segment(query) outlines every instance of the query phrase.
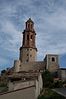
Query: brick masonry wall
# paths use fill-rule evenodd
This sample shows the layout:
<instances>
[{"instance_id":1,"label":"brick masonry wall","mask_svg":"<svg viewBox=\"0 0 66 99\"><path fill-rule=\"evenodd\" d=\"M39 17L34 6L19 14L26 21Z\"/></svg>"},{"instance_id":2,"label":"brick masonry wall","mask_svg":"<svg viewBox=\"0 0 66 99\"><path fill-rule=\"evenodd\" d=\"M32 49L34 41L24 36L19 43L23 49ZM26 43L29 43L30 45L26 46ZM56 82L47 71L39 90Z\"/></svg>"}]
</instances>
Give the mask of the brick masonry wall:
<instances>
[{"instance_id":1,"label":"brick masonry wall","mask_svg":"<svg viewBox=\"0 0 66 99\"><path fill-rule=\"evenodd\" d=\"M37 61L39 62L35 62L23 63L21 65L20 71L28 71L33 70L34 71L39 70L43 70L44 68L44 62L42 61Z\"/></svg>"}]
</instances>

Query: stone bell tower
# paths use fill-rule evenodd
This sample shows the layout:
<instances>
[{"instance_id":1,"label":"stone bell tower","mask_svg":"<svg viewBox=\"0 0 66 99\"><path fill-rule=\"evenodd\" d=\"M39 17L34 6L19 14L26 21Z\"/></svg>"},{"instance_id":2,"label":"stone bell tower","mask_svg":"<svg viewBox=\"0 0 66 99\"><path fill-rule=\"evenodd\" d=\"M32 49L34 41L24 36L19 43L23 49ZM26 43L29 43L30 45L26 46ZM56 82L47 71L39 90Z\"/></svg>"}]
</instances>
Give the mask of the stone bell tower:
<instances>
[{"instance_id":1,"label":"stone bell tower","mask_svg":"<svg viewBox=\"0 0 66 99\"><path fill-rule=\"evenodd\" d=\"M32 62L36 60L36 57L37 49L35 45L35 38L36 34L34 28L34 23L31 19L30 17L25 24L25 30L23 32L23 39L22 46L20 48L20 61L25 63L30 62Z\"/></svg>"}]
</instances>

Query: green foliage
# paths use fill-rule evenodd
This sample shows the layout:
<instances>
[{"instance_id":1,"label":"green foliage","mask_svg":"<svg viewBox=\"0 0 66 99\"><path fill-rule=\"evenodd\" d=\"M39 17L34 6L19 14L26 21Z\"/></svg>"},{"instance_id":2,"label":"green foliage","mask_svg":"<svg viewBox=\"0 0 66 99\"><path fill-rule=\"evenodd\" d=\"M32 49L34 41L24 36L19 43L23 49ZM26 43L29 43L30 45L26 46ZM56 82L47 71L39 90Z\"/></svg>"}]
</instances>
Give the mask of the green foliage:
<instances>
[{"instance_id":1,"label":"green foliage","mask_svg":"<svg viewBox=\"0 0 66 99\"><path fill-rule=\"evenodd\" d=\"M8 91L8 87L6 83L2 82L1 84L0 82L0 93L2 93Z\"/></svg>"},{"instance_id":2,"label":"green foliage","mask_svg":"<svg viewBox=\"0 0 66 99\"><path fill-rule=\"evenodd\" d=\"M44 98L43 94L42 96L39 96L38 99L44 99Z\"/></svg>"},{"instance_id":3,"label":"green foliage","mask_svg":"<svg viewBox=\"0 0 66 99\"><path fill-rule=\"evenodd\" d=\"M64 81L63 82L63 87L65 87L66 89L66 80Z\"/></svg>"},{"instance_id":4,"label":"green foliage","mask_svg":"<svg viewBox=\"0 0 66 99\"><path fill-rule=\"evenodd\" d=\"M62 84L66 84L66 80L62 82L64 83Z\"/></svg>"},{"instance_id":5,"label":"green foliage","mask_svg":"<svg viewBox=\"0 0 66 99\"><path fill-rule=\"evenodd\" d=\"M54 78L52 74L47 70L45 71L44 71L42 75L43 81L43 87L46 88L58 88L63 87L63 82L61 81L56 81L54 82L53 78L54 80Z\"/></svg>"},{"instance_id":6,"label":"green foliage","mask_svg":"<svg viewBox=\"0 0 66 99\"><path fill-rule=\"evenodd\" d=\"M52 88L53 84L53 77L51 73L47 70L45 71L44 71L42 75L43 81L43 87L47 87Z\"/></svg>"},{"instance_id":7,"label":"green foliage","mask_svg":"<svg viewBox=\"0 0 66 99\"><path fill-rule=\"evenodd\" d=\"M48 96L39 96L38 99L65 99L63 96L55 94L56 95Z\"/></svg>"},{"instance_id":8,"label":"green foliage","mask_svg":"<svg viewBox=\"0 0 66 99\"><path fill-rule=\"evenodd\" d=\"M0 87L0 93L7 92L8 91L8 87L6 86L4 87Z\"/></svg>"},{"instance_id":9,"label":"green foliage","mask_svg":"<svg viewBox=\"0 0 66 99\"><path fill-rule=\"evenodd\" d=\"M8 91L8 87L6 83L2 82L1 84L0 82L0 93L2 93Z\"/></svg>"},{"instance_id":10,"label":"green foliage","mask_svg":"<svg viewBox=\"0 0 66 99\"><path fill-rule=\"evenodd\" d=\"M2 75L6 73L6 70L2 70L1 72L1 76Z\"/></svg>"},{"instance_id":11,"label":"green foliage","mask_svg":"<svg viewBox=\"0 0 66 99\"><path fill-rule=\"evenodd\" d=\"M49 89L45 89L45 90L44 94L39 96L38 99L66 99L64 97L51 90Z\"/></svg>"},{"instance_id":12,"label":"green foliage","mask_svg":"<svg viewBox=\"0 0 66 99\"><path fill-rule=\"evenodd\" d=\"M53 83L53 88L59 88L63 87L63 82L61 81L57 81Z\"/></svg>"}]
</instances>

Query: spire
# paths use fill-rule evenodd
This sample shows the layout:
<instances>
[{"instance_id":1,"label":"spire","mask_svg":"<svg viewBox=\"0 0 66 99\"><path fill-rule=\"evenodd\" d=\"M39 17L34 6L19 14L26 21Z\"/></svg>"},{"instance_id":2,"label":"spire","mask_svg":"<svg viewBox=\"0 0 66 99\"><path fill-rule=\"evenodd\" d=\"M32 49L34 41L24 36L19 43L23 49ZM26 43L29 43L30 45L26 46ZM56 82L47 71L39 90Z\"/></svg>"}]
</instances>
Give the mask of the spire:
<instances>
[{"instance_id":1,"label":"spire","mask_svg":"<svg viewBox=\"0 0 66 99\"><path fill-rule=\"evenodd\" d=\"M26 22L26 30L28 30L33 31L34 29L34 23L30 17Z\"/></svg>"},{"instance_id":2,"label":"spire","mask_svg":"<svg viewBox=\"0 0 66 99\"><path fill-rule=\"evenodd\" d=\"M30 17L26 22L27 24L27 22L29 23L31 23L29 22L34 23Z\"/></svg>"}]
</instances>

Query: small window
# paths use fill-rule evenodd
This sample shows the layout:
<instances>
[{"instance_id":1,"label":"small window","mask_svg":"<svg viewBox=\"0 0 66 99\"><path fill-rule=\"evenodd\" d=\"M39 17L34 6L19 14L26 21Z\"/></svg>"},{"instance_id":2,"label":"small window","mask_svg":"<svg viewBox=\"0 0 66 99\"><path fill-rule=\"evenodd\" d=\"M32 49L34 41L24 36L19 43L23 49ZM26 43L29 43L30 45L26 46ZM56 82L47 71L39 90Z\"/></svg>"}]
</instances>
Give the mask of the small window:
<instances>
[{"instance_id":1,"label":"small window","mask_svg":"<svg viewBox=\"0 0 66 99\"><path fill-rule=\"evenodd\" d=\"M27 40L29 40L29 35L27 35Z\"/></svg>"},{"instance_id":2,"label":"small window","mask_svg":"<svg viewBox=\"0 0 66 99\"><path fill-rule=\"evenodd\" d=\"M32 57L32 55L29 56Z\"/></svg>"},{"instance_id":3,"label":"small window","mask_svg":"<svg viewBox=\"0 0 66 99\"><path fill-rule=\"evenodd\" d=\"M53 56L52 58L52 62L55 62L55 58Z\"/></svg>"},{"instance_id":4,"label":"small window","mask_svg":"<svg viewBox=\"0 0 66 99\"><path fill-rule=\"evenodd\" d=\"M27 55L28 57L28 54Z\"/></svg>"},{"instance_id":5,"label":"small window","mask_svg":"<svg viewBox=\"0 0 66 99\"><path fill-rule=\"evenodd\" d=\"M20 67L22 66L20 65L19 65Z\"/></svg>"},{"instance_id":6,"label":"small window","mask_svg":"<svg viewBox=\"0 0 66 99\"><path fill-rule=\"evenodd\" d=\"M32 34L31 36L31 40L33 38Z\"/></svg>"},{"instance_id":7,"label":"small window","mask_svg":"<svg viewBox=\"0 0 66 99\"><path fill-rule=\"evenodd\" d=\"M28 59L25 61L28 62Z\"/></svg>"},{"instance_id":8,"label":"small window","mask_svg":"<svg viewBox=\"0 0 66 99\"><path fill-rule=\"evenodd\" d=\"M32 49L29 50L32 51Z\"/></svg>"}]
</instances>

